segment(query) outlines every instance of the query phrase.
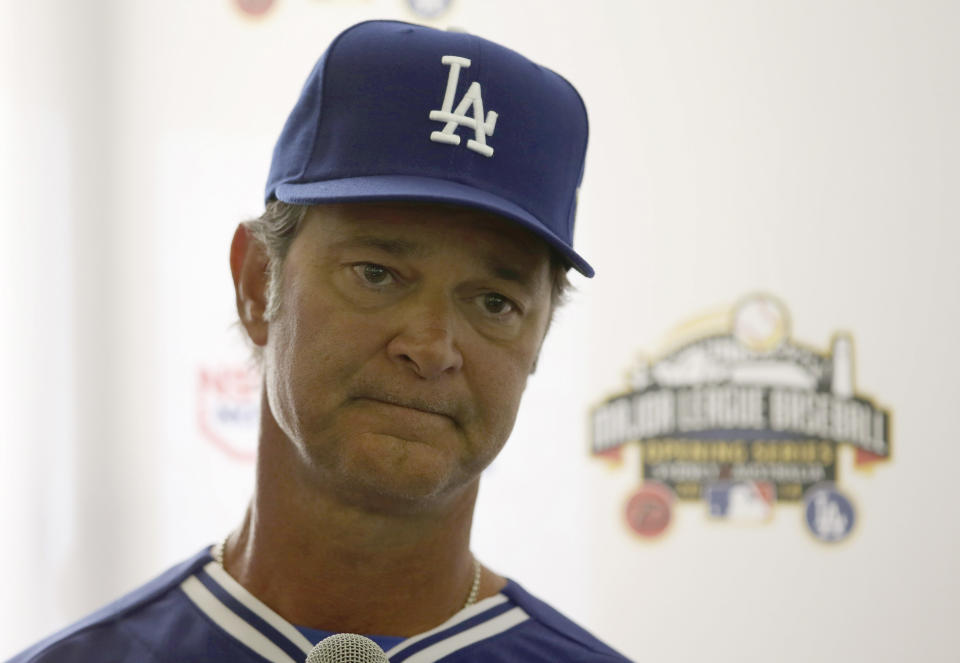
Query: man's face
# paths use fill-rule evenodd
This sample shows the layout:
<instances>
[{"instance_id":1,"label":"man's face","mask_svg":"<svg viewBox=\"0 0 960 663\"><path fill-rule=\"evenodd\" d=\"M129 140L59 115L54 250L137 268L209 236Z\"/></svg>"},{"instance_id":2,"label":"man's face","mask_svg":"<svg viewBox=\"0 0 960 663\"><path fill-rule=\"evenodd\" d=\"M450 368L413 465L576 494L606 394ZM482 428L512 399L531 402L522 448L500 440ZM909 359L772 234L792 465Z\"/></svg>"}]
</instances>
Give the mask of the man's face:
<instances>
[{"instance_id":1,"label":"man's face","mask_svg":"<svg viewBox=\"0 0 960 663\"><path fill-rule=\"evenodd\" d=\"M427 204L354 204L312 207L285 260L280 311L270 323L264 362L268 402L273 417L294 447L310 480L348 500L413 506L451 495L472 482L498 453L512 429L521 396L545 334L551 307L549 251L541 241L497 216L474 210Z\"/></svg>"}]
</instances>

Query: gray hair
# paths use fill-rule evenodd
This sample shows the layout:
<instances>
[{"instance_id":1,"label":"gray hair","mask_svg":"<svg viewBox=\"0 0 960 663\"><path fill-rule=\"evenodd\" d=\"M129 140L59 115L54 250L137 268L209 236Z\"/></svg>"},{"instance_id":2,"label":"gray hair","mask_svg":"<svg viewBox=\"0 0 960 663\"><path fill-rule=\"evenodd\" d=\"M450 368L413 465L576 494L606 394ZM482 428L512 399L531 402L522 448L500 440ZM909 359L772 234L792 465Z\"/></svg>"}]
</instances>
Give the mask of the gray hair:
<instances>
[{"instance_id":1,"label":"gray hair","mask_svg":"<svg viewBox=\"0 0 960 663\"><path fill-rule=\"evenodd\" d=\"M267 321L273 320L279 311L281 296L283 265L292 243L299 232L309 207L274 200L268 203L263 214L258 218L243 222L244 226L265 249L267 260L267 298L264 317ZM567 276L568 266L555 252L551 252L551 323L556 310L566 302L571 286ZM253 351L256 362L261 363L262 357L262 348L255 346Z\"/></svg>"},{"instance_id":2,"label":"gray hair","mask_svg":"<svg viewBox=\"0 0 960 663\"><path fill-rule=\"evenodd\" d=\"M268 262L267 299L264 316L267 321L273 320L279 311L282 280L282 268L292 242L300 230L308 208L307 206L290 204L275 200L267 204L265 211L259 218L246 221L242 224L265 249Z\"/></svg>"}]
</instances>

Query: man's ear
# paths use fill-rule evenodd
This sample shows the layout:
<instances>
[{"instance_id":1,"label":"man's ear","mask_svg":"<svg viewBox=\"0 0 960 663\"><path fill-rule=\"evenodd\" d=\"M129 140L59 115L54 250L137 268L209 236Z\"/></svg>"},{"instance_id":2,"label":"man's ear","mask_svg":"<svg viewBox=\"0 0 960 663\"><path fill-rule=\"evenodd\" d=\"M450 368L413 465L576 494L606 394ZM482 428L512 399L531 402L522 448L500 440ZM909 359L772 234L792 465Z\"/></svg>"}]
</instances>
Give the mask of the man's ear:
<instances>
[{"instance_id":1,"label":"man's ear","mask_svg":"<svg viewBox=\"0 0 960 663\"><path fill-rule=\"evenodd\" d=\"M268 324L264 317L267 301L268 261L264 247L250 232L244 225L240 224L236 230L231 244L230 257L230 265L235 288L237 309L240 320L252 342L258 346L264 346L267 341Z\"/></svg>"}]
</instances>

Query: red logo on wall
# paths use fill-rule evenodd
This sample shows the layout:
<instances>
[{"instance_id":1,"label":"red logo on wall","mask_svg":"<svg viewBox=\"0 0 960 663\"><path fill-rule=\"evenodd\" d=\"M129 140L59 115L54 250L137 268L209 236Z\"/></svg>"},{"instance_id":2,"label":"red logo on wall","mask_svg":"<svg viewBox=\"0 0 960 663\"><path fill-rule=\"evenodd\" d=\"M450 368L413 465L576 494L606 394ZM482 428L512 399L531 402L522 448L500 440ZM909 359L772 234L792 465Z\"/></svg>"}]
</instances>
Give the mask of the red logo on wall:
<instances>
[{"instance_id":1,"label":"red logo on wall","mask_svg":"<svg viewBox=\"0 0 960 663\"><path fill-rule=\"evenodd\" d=\"M198 369L197 418L198 428L202 436L228 456L236 460L249 462L255 458L259 413L259 402L261 378L258 371L244 364L203 367Z\"/></svg>"},{"instance_id":2,"label":"red logo on wall","mask_svg":"<svg viewBox=\"0 0 960 663\"><path fill-rule=\"evenodd\" d=\"M266 13L274 5L274 0L234 0L235 4L240 11L251 16L260 16Z\"/></svg>"},{"instance_id":3,"label":"red logo on wall","mask_svg":"<svg viewBox=\"0 0 960 663\"><path fill-rule=\"evenodd\" d=\"M655 537L661 534L668 526L671 520L671 506L675 500L673 492L662 483L654 481L648 481L628 500L626 511L627 522L634 531L645 537Z\"/></svg>"}]
</instances>

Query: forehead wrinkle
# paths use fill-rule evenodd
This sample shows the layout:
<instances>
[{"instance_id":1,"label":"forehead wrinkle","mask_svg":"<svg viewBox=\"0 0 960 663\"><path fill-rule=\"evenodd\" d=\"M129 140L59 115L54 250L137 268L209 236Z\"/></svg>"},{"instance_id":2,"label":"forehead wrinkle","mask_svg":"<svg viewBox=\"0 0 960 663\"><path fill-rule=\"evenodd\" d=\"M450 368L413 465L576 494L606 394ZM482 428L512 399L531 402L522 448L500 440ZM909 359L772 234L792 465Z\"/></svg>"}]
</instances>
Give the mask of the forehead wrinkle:
<instances>
[{"instance_id":1,"label":"forehead wrinkle","mask_svg":"<svg viewBox=\"0 0 960 663\"><path fill-rule=\"evenodd\" d=\"M357 247L375 248L399 257L424 257L431 252L424 245L404 239L361 234L343 239L332 244L331 249L339 249Z\"/></svg>"},{"instance_id":2,"label":"forehead wrinkle","mask_svg":"<svg viewBox=\"0 0 960 663\"><path fill-rule=\"evenodd\" d=\"M491 277L518 284L526 288L533 288L539 262L538 257L540 242L525 234L502 232L500 223L492 223L481 221L464 224L486 232L488 236L473 238L476 243L470 253L470 257ZM455 246L462 246L462 237L438 237L433 241L425 241L404 237L402 233L394 233L387 230L381 234L381 229L369 230L356 228L329 245L329 249L335 251L350 248L373 248L399 258L427 258L435 255L452 242Z\"/></svg>"}]
</instances>

